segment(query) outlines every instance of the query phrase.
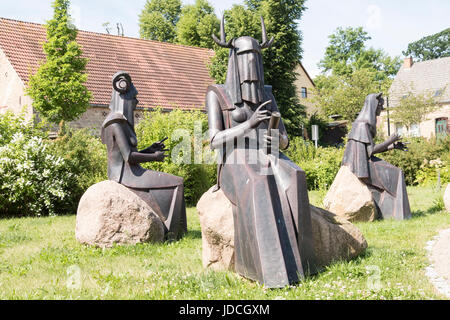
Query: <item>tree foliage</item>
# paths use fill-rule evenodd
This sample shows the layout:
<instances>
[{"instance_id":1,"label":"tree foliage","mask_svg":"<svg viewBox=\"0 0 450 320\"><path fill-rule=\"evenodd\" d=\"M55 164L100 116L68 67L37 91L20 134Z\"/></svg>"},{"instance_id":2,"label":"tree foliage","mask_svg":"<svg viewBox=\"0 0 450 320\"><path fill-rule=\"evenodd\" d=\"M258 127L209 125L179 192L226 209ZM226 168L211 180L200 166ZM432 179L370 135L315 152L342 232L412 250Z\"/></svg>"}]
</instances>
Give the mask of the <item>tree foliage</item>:
<instances>
[{"instance_id":1,"label":"tree foliage","mask_svg":"<svg viewBox=\"0 0 450 320\"><path fill-rule=\"evenodd\" d=\"M219 29L220 22L214 13L214 9L207 0L196 0L195 4L183 6L180 18L176 26L177 42L181 44L186 45L208 48L213 48L214 43L211 37L211 34L216 33Z\"/></svg>"},{"instance_id":2,"label":"tree foliage","mask_svg":"<svg viewBox=\"0 0 450 320\"><path fill-rule=\"evenodd\" d=\"M279 1L271 0L247 0L244 5L235 5L229 10L225 11L225 27L228 38L244 36L250 36L261 41L261 27L260 16L264 17L269 38L273 36L275 40L274 45L263 52L265 83L273 86L273 92L283 117L284 122L289 133L296 135L301 135L301 124L304 108L300 105L295 84L296 76L295 70L300 62L302 55L301 43L303 38L298 28L297 22L301 19L303 11L305 10L304 1L286 0ZM228 58L228 51L215 45L216 55L210 66L210 75L219 83L223 83L226 76L226 70Z\"/></svg>"},{"instance_id":3,"label":"tree foliage","mask_svg":"<svg viewBox=\"0 0 450 320\"><path fill-rule=\"evenodd\" d=\"M402 52L404 56L412 56L415 60L422 61L435 59L450 56L450 27L440 32L429 36L424 37L417 41L409 44L407 50Z\"/></svg>"},{"instance_id":4,"label":"tree foliage","mask_svg":"<svg viewBox=\"0 0 450 320\"><path fill-rule=\"evenodd\" d=\"M87 80L87 76L84 71L89 60L81 57L82 53L81 47L76 41L77 31L71 22L68 12L70 4L70 0L56 0L53 2L54 14L54 18L46 22L47 40L43 45L43 49L46 56L46 61L41 63L39 68L36 74L30 76L27 91L28 95L33 99L33 106L39 112L40 116L51 122L56 123L63 121L73 121L86 111L91 95L84 84Z\"/></svg>"},{"instance_id":5,"label":"tree foliage","mask_svg":"<svg viewBox=\"0 0 450 320\"><path fill-rule=\"evenodd\" d=\"M411 85L409 88L405 88L402 92L406 92L398 102L394 108L392 108L391 119L396 123L404 125L409 129L414 124L418 124L426 120L427 115L439 108L438 102L434 95L434 91L429 91L417 92Z\"/></svg>"},{"instance_id":6,"label":"tree foliage","mask_svg":"<svg viewBox=\"0 0 450 320\"><path fill-rule=\"evenodd\" d=\"M366 96L371 93L382 92L386 94L392 82L392 78L396 75L402 63L400 57L390 57L382 49L367 48L366 42L371 39L367 32L361 27L351 28L339 28L329 37L330 41L323 58L318 65L322 70L322 74L314 79L316 85L315 94L311 100L316 103L325 115L340 115L346 120L353 122L363 106Z\"/></svg>"},{"instance_id":7,"label":"tree foliage","mask_svg":"<svg viewBox=\"0 0 450 320\"><path fill-rule=\"evenodd\" d=\"M315 103L320 106L322 112L327 116L336 115L342 116L342 118L353 122L362 108L367 95L376 92L386 92L392 81L385 81L381 87L377 82L373 81L374 71L369 69L359 69L348 75L319 75L315 80L316 88L312 100Z\"/></svg>"},{"instance_id":8,"label":"tree foliage","mask_svg":"<svg viewBox=\"0 0 450 320\"><path fill-rule=\"evenodd\" d=\"M147 0L147 1L143 10L139 17L140 34L141 38L166 42L175 42L176 38L176 25L179 20L181 12L181 0Z\"/></svg>"},{"instance_id":9,"label":"tree foliage","mask_svg":"<svg viewBox=\"0 0 450 320\"><path fill-rule=\"evenodd\" d=\"M371 69L376 72L374 74L374 80L385 80L386 78L395 76L399 69L402 63L400 57L391 58L382 49L366 48L366 42L372 38L364 31L362 27L354 28L350 27L345 29L339 27L333 34L329 36L330 41L325 53L324 58L320 61L319 66L324 74L329 72L339 76L347 76L351 74L356 70L365 69Z\"/></svg>"}]
</instances>

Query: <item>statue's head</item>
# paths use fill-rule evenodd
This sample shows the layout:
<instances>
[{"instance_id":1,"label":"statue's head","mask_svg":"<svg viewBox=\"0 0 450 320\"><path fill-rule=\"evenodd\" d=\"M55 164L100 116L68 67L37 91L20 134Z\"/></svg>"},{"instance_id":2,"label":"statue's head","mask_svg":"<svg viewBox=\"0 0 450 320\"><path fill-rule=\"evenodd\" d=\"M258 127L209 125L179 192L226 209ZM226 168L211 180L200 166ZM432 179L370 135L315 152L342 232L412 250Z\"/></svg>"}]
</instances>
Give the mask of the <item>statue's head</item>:
<instances>
[{"instance_id":1,"label":"statue's head","mask_svg":"<svg viewBox=\"0 0 450 320\"><path fill-rule=\"evenodd\" d=\"M369 123L374 129L376 126L376 117L380 115L382 110L384 110L384 100L381 93L373 93L375 94L370 94L366 97L364 105L356 120Z\"/></svg>"},{"instance_id":2,"label":"statue's head","mask_svg":"<svg viewBox=\"0 0 450 320\"><path fill-rule=\"evenodd\" d=\"M257 40L249 36L244 36L227 41L224 26L224 18L222 17L221 25L220 29L221 33L221 37L220 41L215 35L212 35L213 39L219 46L230 49L230 53L227 78L226 83L228 90L232 90L231 94L235 103L239 103L243 100L255 104L263 102L264 78L262 55L262 50L268 48L273 44L274 38L267 40L267 34L265 24L261 16L262 34L262 43Z\"/></svg>"},{"instance_id":3,"label":"statue's head","mask_svg":"<svg viewBox=\"0 0 450 320\"><path fill-rule=\"evenodd\" d=\"M131 126L134 126L134 111L138 103L137 96L138 92L132 82L131 78L129 74L123 71L118 71L113 77L113 82L112 80L113 87L112 100L111 98L110 108L111 112L119 113L123 114Z\"/></svg>"}]
</instances>

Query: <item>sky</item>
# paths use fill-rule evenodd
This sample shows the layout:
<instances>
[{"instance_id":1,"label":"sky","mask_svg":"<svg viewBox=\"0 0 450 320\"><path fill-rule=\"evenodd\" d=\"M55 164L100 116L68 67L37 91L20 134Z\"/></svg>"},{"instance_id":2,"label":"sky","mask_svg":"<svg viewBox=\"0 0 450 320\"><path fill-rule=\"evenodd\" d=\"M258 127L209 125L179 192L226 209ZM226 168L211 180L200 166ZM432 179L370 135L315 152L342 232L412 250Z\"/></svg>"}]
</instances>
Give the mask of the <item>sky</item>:
<instances>
[{"instance_id":1,"label":"sky","mask_svg":"<svg viewBox=\"0 0 450 320\"><path fill-rule=\"evenodd\" d=\"M317 65L322 58L329 41L328 37L339 27L357 27L362 26L372 38L367 44L376 49L382 49L391 56L399 56L403 58L402 51L406 50L408 44L428 35L436 33L450 27L450 0L306 0L306 9L299 23L299 28L303 35L303 56L302 63L312 78L321 72ZM138 17L147 0L72 0L72 14L79 29L97 32L106 32L102 24L109 21L113 27L118 22L123 24L125 36L139 37ZM8 18L39 23L45 23L52 15L51 0L0 0L0 17ZM231 8L233 4L242 4L244 0L208 0L216 10L216 14L220 17L224 10ZM183 0L183 4L191 4L196 0Z\"/></svg>"}]
</instances>

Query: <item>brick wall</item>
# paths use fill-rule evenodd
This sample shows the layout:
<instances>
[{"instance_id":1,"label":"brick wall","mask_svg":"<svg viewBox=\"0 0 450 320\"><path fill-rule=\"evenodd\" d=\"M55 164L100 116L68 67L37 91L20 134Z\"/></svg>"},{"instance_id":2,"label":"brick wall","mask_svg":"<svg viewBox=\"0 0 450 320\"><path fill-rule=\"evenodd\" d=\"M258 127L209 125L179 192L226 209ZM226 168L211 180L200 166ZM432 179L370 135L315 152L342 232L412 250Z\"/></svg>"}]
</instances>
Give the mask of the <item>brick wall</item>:
<instances>
[{"instance_id":1,"label":"brick wall","mask_svg":"<svg viewBox=\"0 0 450 320\"><path fill-rule=\"evenodd\" d=\"M95 134L99 135L100 133L102 124L109 113L110 112L109 108L105 107L91 107L77 120L70 123L70 126L77 129L82 128L87 128L92 129ZM144 110L135 110L135 126L141 120L148 111Z\"/></svg>"}]
</instances>

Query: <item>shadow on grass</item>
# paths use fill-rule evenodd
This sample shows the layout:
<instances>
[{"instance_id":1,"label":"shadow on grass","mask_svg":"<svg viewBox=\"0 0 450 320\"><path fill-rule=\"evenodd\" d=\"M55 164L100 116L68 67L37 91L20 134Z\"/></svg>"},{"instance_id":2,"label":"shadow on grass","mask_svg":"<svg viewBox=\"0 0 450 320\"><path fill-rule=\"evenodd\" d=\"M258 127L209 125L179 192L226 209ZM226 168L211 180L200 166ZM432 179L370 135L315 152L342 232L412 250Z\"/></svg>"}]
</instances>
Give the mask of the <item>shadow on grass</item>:
<instances>
[{"instance_id":1,"label":"shadow on grass","mask_svg":"<svg viewBox=\"0 0 450 320\"><path fill-rule=\"evenodd\" d=\"M444 210L444 209L442 205L439 201L435 201L433 205L431 207L424 211L425 210L416 210L412 212L412 219L425 217L433 214L438 213Z\"/></svg>"},{"instance_id":2,"label":"shadow on grass","mask_svg":"<svg viewBox=\"0 0 450 320\"><path fill-rule=\"evenodd\" d=\"M200 239L202 238L202 234L200 230L188 230L188 231L185 235L184 237L186 238L193 239Z\"/></svg>"}]
</instances>

